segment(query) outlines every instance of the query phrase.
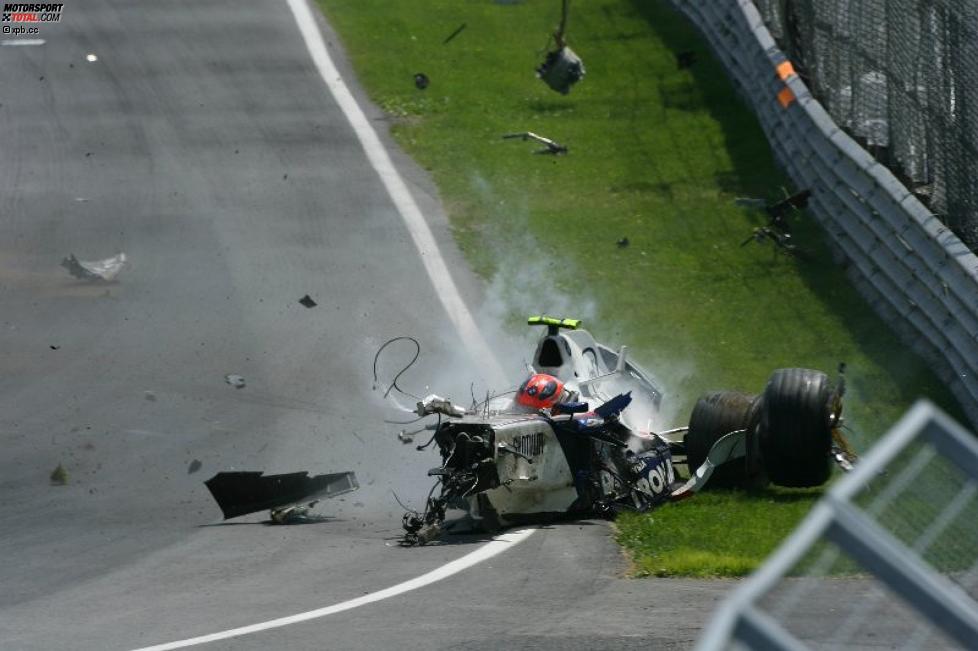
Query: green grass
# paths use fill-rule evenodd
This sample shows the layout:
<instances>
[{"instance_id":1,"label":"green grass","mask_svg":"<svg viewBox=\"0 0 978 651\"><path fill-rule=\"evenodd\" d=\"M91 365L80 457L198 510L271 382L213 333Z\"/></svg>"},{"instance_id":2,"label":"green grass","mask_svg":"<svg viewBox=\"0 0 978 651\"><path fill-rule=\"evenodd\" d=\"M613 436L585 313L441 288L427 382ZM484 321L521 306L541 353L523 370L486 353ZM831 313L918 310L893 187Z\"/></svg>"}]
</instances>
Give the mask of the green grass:
<instances>
[{"instance_id":1,"label":"green grass","mask_svg":"<svg viewBox=\"0 0 978 651\"><path fill-rule=\"evenodd\" d=\"M616 539L627 550L632 560L631 574L635 576L688 576L704 578L745 576L757 568L804 516L821 493L821 489L785 489L773 487L755 491L714 491L702 493L687 501L668 504L649 514L623 514L616 519ZM826 543L820 543L802 559L794 573L804 573L826 548ZM850 574L859 570L857 565L847 559L838 559L827 569L829 574Z\"/></svg>"},{"instance_id":2,"label":"green grass","mask_svg":"<svg viewBox=\"0 0 978 651\"><path fill-rule=\"evenodd\" d=\"M555 2L320 0L371 97L391 115L393 137L435 177L456 236L473 267L487 278L503 278L512 307L536 300L540 309L563 304L601 340L631 346L633 356L662 377L677 424L683 424L698 394L721 387L759 392L773 368L798 365L831 371L843 360L849 364L847 411L857 449L876 439L920 395L958 413L949 394L922 362L902 345L849 284L842 269L834 265L820 229L809 215L797 215L793 227L806 258L787 257L762 246L740 244L764 218L732 203L737 196L778 197L788 183L774 165L766 141L752 113L738 100L722 71L692 27L658 0L591 0L573 3L567 38L586 64L588 76L565 96L554 93L533 76L560 5ZM627 527L643 527L654 541L691 529L689 519L698 518L703 533L674 555L670 574L736 574L759 559L798 522L815 497L809 494L791 502L740 496L703 496L643 518L626 519ZM501 139L503 134L530 130L570 146L568 156L535 156L533 144ZM726 549L719 543L741 531L763 532L767 542ZM640 569L650 548L632 545L643 536L622 534ZM698 59L690 69L678 70L674 52L693 49ZM428 74L431 85L422 92L412 82L416 72ZM468 27L446 46L441 42L464 21ZM630 238L627 249L615 246L620 237Z\"/></svg>"},{"instance_id":3,"label":"green grass","mask_svg":"<svg viewBox=\"0 0 978 651\"><path fill-rule=\"evenodd\" d=\"M616 519L617 539L630 553L633 559L632 573L637 576L742 576L752 572L762 559L774 549L809 509L819 491L771 489L750 493L730 491L704 493L684 502L668 504L647 515L623 514Z\"/></svg>"}]
</instances>

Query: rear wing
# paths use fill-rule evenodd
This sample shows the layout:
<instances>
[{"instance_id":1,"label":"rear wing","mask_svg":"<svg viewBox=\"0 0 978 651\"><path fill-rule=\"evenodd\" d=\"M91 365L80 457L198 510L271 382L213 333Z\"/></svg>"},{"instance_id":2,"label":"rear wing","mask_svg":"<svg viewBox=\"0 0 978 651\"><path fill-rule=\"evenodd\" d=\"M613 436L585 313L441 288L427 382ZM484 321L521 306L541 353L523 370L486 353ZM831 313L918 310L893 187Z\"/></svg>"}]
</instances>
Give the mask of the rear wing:
<instances>
[{"instance_id":1,"label":"rear wing","mask_svg":"<svg viewBox=\"0 0 978 651\"><path fill-rule=\"evenodd\" d=\"M560 328L575 330L581 328L583 322L579 319L561 318L552 317L545 315L539 315L535 316L530 316L527 321L528 325L544 325L548 327L548 335L556 335Z\"/></svg>"}]
</instances>

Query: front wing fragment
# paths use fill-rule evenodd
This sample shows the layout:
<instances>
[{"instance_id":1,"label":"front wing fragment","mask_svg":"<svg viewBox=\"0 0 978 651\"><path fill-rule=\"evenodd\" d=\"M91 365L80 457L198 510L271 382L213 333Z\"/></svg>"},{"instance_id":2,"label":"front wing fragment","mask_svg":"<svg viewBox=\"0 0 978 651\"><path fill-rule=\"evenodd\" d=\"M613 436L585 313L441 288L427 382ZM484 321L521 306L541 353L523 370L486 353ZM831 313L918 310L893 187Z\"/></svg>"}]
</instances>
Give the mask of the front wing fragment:
<instances>
[{"instance_id":1,"label":"front wing fragment","mask_svg":"<svg viewBox=\"0 0 978 651\"><path fill-rule=\"evenodd\" d=\"M256 512L291 505L302 501L334 497L358 489L359 485L354 472L345 472L311 476L306 472L301 472L266 476L260 471L219 472L205 483L223 513L225 519Z\"/></svg>"}]
</instances>

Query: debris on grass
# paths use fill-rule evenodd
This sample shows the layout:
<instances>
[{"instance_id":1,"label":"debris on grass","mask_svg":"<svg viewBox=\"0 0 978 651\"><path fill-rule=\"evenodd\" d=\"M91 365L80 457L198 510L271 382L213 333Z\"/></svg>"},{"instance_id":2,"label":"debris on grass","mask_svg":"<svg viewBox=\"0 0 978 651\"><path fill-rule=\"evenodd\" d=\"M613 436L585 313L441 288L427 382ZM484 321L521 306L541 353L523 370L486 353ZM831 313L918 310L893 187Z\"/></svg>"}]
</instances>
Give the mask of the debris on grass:
<instances>
[{"instance_id":1,"label":"debris on grass","mask_svg":"<svg viewBox=\"0 0 978 651\"><path fill-rule=\"evenodd\" d=\"M427 75L423 72L419 72L414 75L414 80L416 88L420 90L424 90L430 85L430 81Z\"/></svg>"},{"instance_id":2,"label":"debris on grass","mask_svg":"<svg viewBox=\"0 0 978 651\"><path fill-rule=\"evenodd\" d=\"M776 249L790 253L796 252L797 248L791 240L791 233L768 226L762 226L754 229L751 235L746 238L741 244L742 247L753 241L762 244L767 240L772 241L775 245Z\"/></svg>"},{"instance_id":3,"label":"debris on grass","mask_svg":"<svg viewBox=\"0 0 978 651\"><path fill-rule=\"evenodd\" d=\"M60 462L50 475L50 481L51 485L62 486L66 485L68 482L68 473Z\"/></svg>"},{"instance_id":4,"label":"debris on grass","mask_svg":"<svg viewBox=\"0 0 978 651\"><path fill-rule=\"evenodd\" d=\"M624 248L628 247L630 243L628 237L626 236L627 237L623 237L616 242L616 245L620 248Z\"/></svg>"},{"instance_id":5,"label":"debris on grass","mask_svg":"<svg viewBox=\"0 0 978 651\"><path fill-rule=\"evenodd\" d=\"M768 204L764 199L740 197L735 200L736 204L758 210L762 210L768 215L769 224L755 228L752 234L742 242L740 246L745 246L752 241L762 244L766 240L772 241L777 249L791 253L798 253L797 248L793 242L790 226L787 220L788 215L795 211L799 211L805 208L811 195L811 191L806 189L798 192L772 204Z\"/></svg>"},{"instance_id":6,"label":"debris on grass","mask_svg":"<svg viewBox=\"0 0 978 651\"><path fill-rule=\"evenodd\" d=\"M443 45L447 44L451 41L457 36L466 28L467 24L463 22L462 24L447 37L446 37L442 43Z\"/></svg>"},{"instance_id":7,"label":"debris on grass","mask_svg":"<svg viewBox=\"0 0 978 651\"><path fill-rule=\"evenodd\" d=\"M520 138L522 141L533 140L545 145L544 149L537 150L535 154L565 154L569 151L567 147L551 139L539 135L532 132L522 132L503 135L503 139L513 139Z\"/></svg>"}]
</instances>

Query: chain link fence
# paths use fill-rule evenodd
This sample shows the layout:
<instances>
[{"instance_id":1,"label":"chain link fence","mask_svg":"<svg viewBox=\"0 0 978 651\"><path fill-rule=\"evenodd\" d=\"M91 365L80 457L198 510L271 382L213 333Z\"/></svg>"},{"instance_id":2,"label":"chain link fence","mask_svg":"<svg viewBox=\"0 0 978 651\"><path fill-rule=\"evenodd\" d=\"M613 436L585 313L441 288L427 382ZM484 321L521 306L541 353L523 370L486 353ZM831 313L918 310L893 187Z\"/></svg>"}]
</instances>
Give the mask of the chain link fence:
<instances>
[{"instance_id":1,"label":"chain link fence","mask_svg":"<svg viewBox=\"0 0 978 651\"><path fill-rule=\"evenodd\" d=\"M974 251L978 251L978 17L978 0L755 0L767 26L804 81L832 118L892 172Z\"/></svg>"},{"instance_id":2,"label":"chain link fence","mask_svg":"<svg viewBox=\"0 0 978 651\"><path fill-rule=\"evenodd\" d=\"M704 35L738 92L754 110L770 143L774 157L798 187L811 190L810 212L823 226L839 262L843 264L857 289L912 349L924 357L955 394L972 423L978 426L978 257L885 165L879 162L827 113L772 35L752 0L670 0Z\"/></svg>"},{"instance_id":3,"label":"chain link fence","mask_svg":"<svg viewBox=\"0 0 978 651\"><path fill-rule=\"evenodd\" d=\"M861 460L854 471L835 484L781 548L725 602L701 640L699 651L751 648L784 649L974 649L978 643L978 439L927 402L920 402Z\"/></svg>"}]
</instances>

